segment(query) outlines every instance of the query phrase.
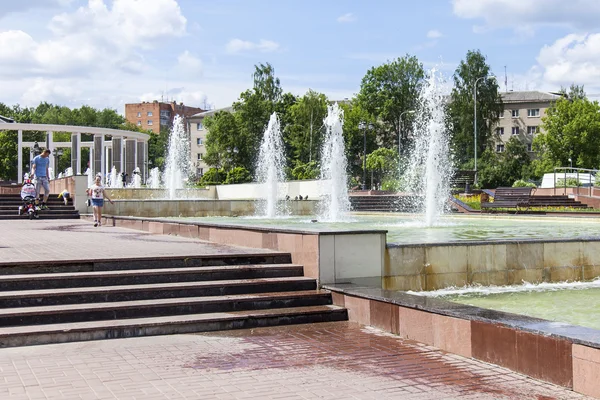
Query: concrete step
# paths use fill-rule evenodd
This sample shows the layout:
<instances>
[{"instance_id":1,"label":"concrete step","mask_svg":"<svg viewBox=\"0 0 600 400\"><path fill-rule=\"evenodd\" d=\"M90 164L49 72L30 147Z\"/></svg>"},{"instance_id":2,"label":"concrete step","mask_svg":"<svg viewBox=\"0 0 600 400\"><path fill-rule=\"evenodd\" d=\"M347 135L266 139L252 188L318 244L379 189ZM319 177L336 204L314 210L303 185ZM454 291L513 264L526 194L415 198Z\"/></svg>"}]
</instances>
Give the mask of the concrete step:
<instances>
[{"instance_id":1,"label":"concrete step","mask_svg":"<svg viewBox=\"0 0 600 400\"><path fill-rule=\"evenodd\" d=\"M78 214L44 214L40 213L38 219L46 220L57 219L80 219L80 215ZM27 220L28 216L24 215L20 216L15 213L14 215L0 215L0 220L18 220L20 219Z\"/></svg>"},{"instance_id":2,"label":"concrete step","mask_svg":"<svg viewBox=\"0 0 600 400\"><path fill-rule=\"evenodd\" d=\"M70 215L79 214L78 211L72 210L50 209L48 210L40 210L38 211L38 215L56 215L54 216L63 215ZM18 207L10 210L0 210L0 216L8 216L16 214L18 215Z\"/></svg>"},{"instance_id":3,"label":"concrete step","mask_svg":"<svg viewBox=\"0 0 600 400\"><path fill-rule=\"evenodd\" d=\"M166 299L156 299L132 301L95 303L85 304L70 304L49 306L0 309L0 327L93 321L153 317L169 315L200 314L219 312L230 312L237 311L327 305L332 303L330 292L317 290L308 291L282 292L220 296L197 297Z\"/></svg>"},{"instance_id":4,"label":"concrete step","mask_svg":"<svg viewBox=\"0 0 600 400\"><path fill-rule=\"evenodd\" d=\"M122 258L104 258L94 259L88 258L77 260L58 260L21 262L17 263L0 261L0 275L61 273L103 271L117 271L174 268L225 266L284 264L292 263L290 253L265 252L230 254L219 254L219 250L215 248L215 254L202 255Z\"/></svg>"},{"instance_id":5,"label":"concrete step","mask_svg":"<svg viewBox=\"0 0 600 400\"><path fill-rule=\"evenodd\" d=\"M20 290L0 292L0 308L9 308L67 304L109 302L172 298L181 297L196 297L275 292L313 290L317 288L315 279L303 277L281 277L277 278L250 279L197 282L184 282L109 286L32 290Z\"/></svg>"},{"instance_id":6,"label":"concrete step","mask_svg":"<svg viewBox=\"0 0 600 400\"><path fill-rule=\"evenodd\" d=\"M24 274L4 275L0 277L0 291L49 289L104 286L132 285L177 282L190 282L233 279L249 279L283 277L303 276L303 266L294 264L269 264L265 265L238 265L228 266L172 268L79 272Z\"/></svg>"},{"instance_id":7,"label":"concrete step","mask_svg":"<svg viewBox=\"0 0 600 400\"><path fill-rule=\"evenodd\" d=\"M330 304L325 306L299 307L279 309L240 311L233 312L169 316L152 318L140 318L104 321L79 322L66 324L32 325L0 328L0 347L7 347L78 341L158 335L190 333L232 329L241 329L307 323L342 321L347 320L347 310Z\"/></svg>"}]
</instances>

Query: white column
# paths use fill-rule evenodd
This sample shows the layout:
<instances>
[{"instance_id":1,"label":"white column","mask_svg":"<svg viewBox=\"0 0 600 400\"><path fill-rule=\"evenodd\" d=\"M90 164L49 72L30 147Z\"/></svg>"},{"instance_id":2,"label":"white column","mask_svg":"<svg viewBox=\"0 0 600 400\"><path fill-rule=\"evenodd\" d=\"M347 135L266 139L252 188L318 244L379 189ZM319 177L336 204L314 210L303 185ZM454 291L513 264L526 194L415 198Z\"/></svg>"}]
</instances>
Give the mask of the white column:
<instances>
[{"instance_id":1,"label":"white column","mask_svg":"<svg viewBox=\"0 0 600 400\"><path fill-rule=\"evenodd\" d=\"M101 168L102 182L105 182L106 176L106 160L107 162L105 155L105 144L104 146L105 141L104 134L100 134L101 140L101 153L100 151L101 157L101 161L100 159L101 164Z\"/></svg>"},{"instance_id":2,"label":"white column","mask_svg":"<svg viewBox=\"0 0 600 400\"><path fill-rule=\"evenodd\" d=\"M77 175L81 175L81 161L82 163L81 156L81 135L80 133L76 133L77 137L77 147L76 152L77 150L77 158L78 162L76 166L76 171L73 172Z\"/></svg>"},{"instance_id":3,"label":"white column","mask_svg":"<svg viewBox=\"0 0 600 400\"><path fill-rule=\"evenodd\" d=\"M135 142L134 149L134 171L135 169L135 168L139 167L138 162L139 158L138 151L138 145L137 147L138 140L136 139L134 139L134 144ZM141 168L140 169L141 171Z\"/></svg>"},{"instance_id":4,"label":"white column","mask_svg":"<svg viewBox=\"0 0 600 400\"><path fill-rule=\"evenodd\" d=\"M23 169L22 144L22 130L18 130L18 177L17 181L20 185L23 181Z\"/></svg>"},{"instance_id":5,"label":"white column","mask_svg":"<svg viewBox=\"0 0 600 400\"><path fill-rule=\"evenodd\" d=\"M89 148L89 165L90 173L93 177L95 174L94 167L95 169L94 162L93 154L94 152L94 145L92 144Z\"/></svg>"},{"instance_id":6,"label":"white column","mask_svg":"<svg viewBox=\"0 0 600 400\"><path fill-rule=\"evenodd\" d=\"M48 131L47 133L46 148L52 151L54 151L53 144L53 133L52 131ZM53 170L54 172L54 176L57 177L58 175L55 164L55 158L53 154L51 152L50 159L50 166Z\"/></svg>"},{"instance_id":7,"label":"white column","mask_svg":"<svg viewBox=\"0 0 600 400\"><path fill-rule=\"evenodd\" d=\"M125 171L125 152L124 148L125 142L126 137L121 137L120 144L120 159L121 171L117 171L117 173L121 173Z\"/></svg>"}]
</instances>

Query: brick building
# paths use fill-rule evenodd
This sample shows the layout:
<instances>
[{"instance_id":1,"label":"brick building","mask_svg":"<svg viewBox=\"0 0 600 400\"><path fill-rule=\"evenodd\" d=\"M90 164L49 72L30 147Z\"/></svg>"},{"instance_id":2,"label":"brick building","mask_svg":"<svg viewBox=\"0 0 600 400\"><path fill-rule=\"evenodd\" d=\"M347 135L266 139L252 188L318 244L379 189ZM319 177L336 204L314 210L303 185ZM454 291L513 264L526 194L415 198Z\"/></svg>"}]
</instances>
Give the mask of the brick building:
<instances>
[{"instance_id":1,"label":"brick building","mask_svg":"<svg viewBox=\"0 0 600 400\"><path fill-rule=\"evenodd\" d=\"M186 106L182 103L171 102L167 103L156 101L150 102L134 103L125 105L125 116L126 120L146 130L150 130L158 135L161 126L170 126L176 114L186 117L203 112L202 108Z\"/></svg>"}]
</instances>

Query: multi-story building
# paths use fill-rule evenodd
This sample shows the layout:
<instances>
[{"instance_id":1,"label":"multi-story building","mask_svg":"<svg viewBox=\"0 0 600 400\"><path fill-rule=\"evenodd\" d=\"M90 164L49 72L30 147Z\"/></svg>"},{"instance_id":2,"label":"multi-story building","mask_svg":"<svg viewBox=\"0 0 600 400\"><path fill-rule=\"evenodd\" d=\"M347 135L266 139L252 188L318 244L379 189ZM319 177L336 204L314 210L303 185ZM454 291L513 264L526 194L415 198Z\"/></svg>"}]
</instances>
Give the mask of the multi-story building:
<instances>
[{"instance_id":1,"label":"multi-story building","mask_svg":"<svg viewBox=\"0 0 600 400\"><path fill-rule=\"evenodd\" d=\"M191 146L190 145L192 160L195 166L195 171L197 176L202 176L209 167L204 161L203 158L206 153L205 143L206 139L207 131L204 125L204 119L209 116L211 116L220 111L230 112L234 109L231 107L224 108L201 112L187 118L188 130L190 132Z\"/></svg>"},{"instance_id":2,"label":"multi-story building","mask_svg":"<svg viewBox=\"0 0 600 400\"><path fill-rule=\"evenodd\" d=\"M156 101L128 104L125 105L125 116L126 120L146 130L150 130L156 134L160 133L161 126L170 126L176 114L184 117L188 117L203 112L202 108L186 106L182 103L171 102L167 103Z\"/></svg>"},{"instance_id":3,"label":"multi-story building","mask_svg":"<svg viewBox=\"0 0 600 400\"><path fill-rule=\"evenodd\" d=\"M561 96L551 93L535 91L510 91L501 94L505 111L500 115L500 119L493 129L495 141L494 145L496 152L504 152L505 148L505 143L509 141L511 137L517 137L527 147L527 151L533 156L532 144L534 136L541 132L541 127L542 123L541 118L546 114L546 110L552 106Z\"/></svg>"}]
</instances>

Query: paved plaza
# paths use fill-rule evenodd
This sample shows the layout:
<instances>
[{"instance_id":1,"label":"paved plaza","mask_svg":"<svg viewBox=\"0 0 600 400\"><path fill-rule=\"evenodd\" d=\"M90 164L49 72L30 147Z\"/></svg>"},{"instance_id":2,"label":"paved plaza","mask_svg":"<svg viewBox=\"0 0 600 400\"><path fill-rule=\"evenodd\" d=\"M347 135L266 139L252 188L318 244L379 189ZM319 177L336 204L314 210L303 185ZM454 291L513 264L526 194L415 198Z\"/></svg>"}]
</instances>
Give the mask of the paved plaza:
<instances>
[{"instance_id":1,"label":"paved plaza","mask_svg":"<svg viewBox=\"0 0 600 400\"><path fill-rule=\"evenodd\" d=\"M147 232L123 228L105 226L94 228L92 223L82 220L27 220L0 220L0 263L5 262L37 261L44 260L66 260L91 258L95 259L132 257L175 256L214 254L238 254L263 252L259 249L229 246L176 236L162 235L153 235Z\"/></svg>"},{"instance_id":2,"label":"paved plaza","mask_svg":"<svg viewBox=\"0 0 600 400\"><path fill-rule=\"evenodd\" d=\"M195 334L147 337L0 349L0 399L335 399L526 399L539 400L562 399L583 399L587 397L554 385L538 381L497 366L454 355L371 328L348 322L326 323ZM0 221L0 262L137 256L156 256L256 252L256 249L218 245L186 238L157 235L114 227L95 228L87 221Z\"/></svg>"},{"instance_id":3,"label":"paved plaza","mask_svg":"<svg viewBox=\"0 0 600 400\"><path fill-rule=\"evenodd\" d=\"M538 399L582 399L586 397L557 386L536 381L503 368L453 355L349 322L317 324L199 334L137 338L4 349L0 351L0 399L317 399Z\"/></svg>"}]
</instances>

